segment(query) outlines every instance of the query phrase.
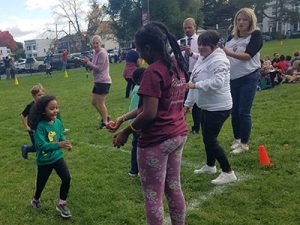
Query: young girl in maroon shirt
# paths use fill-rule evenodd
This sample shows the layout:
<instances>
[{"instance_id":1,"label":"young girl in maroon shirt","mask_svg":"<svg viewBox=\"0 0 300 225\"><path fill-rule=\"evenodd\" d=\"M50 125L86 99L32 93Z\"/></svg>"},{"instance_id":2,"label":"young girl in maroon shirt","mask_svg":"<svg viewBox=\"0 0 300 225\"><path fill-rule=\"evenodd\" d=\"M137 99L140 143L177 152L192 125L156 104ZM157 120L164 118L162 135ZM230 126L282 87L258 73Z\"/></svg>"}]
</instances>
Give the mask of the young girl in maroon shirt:
<instances>
[{"instance_id":1,"label":"young girl in maroon shirt","mask_svg":"<svg viewBox=\"0 0 300 225\"><path fill-rule=\"evenodd\" d=\"M135 118L134 122L124 129L113 136L113 144L118 147L123 146L132 132L137 131L140 136L138 142L138 163L144 196L146 212L147 224L152 225L163 225L164 213L162 200L164 192L166 194L172 225L185 225L185 200L181 189L180 174L180 167L183 147L185 143L188 131L185 120L184 114L183 103L186 89L185 86L186 82L184 68L184 60L175 37L171 34L162 23L152 22L141 28L135 35L135 41L142 58L149 64L149 67L145 70L138 93L140 97L140 101L138 109L127 113L121 117L116 122L116 127L119 127L120 123L128 119ZM171 57L168 45L172 48L174 56Z\"/></svg>"}]
</instances>

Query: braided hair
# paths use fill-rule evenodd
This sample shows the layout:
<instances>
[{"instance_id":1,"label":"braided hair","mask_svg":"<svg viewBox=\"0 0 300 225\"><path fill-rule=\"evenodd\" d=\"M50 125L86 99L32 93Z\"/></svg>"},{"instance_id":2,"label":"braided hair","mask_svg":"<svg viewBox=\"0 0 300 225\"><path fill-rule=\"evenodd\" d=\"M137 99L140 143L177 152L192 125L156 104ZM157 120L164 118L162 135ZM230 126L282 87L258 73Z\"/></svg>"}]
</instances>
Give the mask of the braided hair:
<instances>
[{"instance_id":1,"label":"braided hair","mask_svg":"<svg viewBox=\"0 0 300 225\"><path fill-rule=\"evenodd\" d=\"M148 44L151 48L151 49L158 52L162 56L162 60L169 70L172 76L174 73L178 79L180 79L179 74L175 66L172 61L169 49L169 45L173 53L177 62L178 66L184 73L187 81L188 75L186 64L182 55L180 48L174 35L168 31L167 27L163 23L157 22L151 22L146 25L140 28L135 35L135 41L138 47L142 49Z\"/></svg>"}]
</instances>

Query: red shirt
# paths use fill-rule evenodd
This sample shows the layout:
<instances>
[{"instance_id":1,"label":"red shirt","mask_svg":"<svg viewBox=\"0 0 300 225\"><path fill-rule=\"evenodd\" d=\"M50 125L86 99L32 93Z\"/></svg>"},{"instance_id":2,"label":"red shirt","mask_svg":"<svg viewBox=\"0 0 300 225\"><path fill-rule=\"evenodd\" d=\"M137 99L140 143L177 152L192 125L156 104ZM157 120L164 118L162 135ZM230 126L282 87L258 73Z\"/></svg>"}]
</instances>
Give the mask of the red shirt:
<instances>
[{"instance_id":1,"label":"red shirt","mask_svg":"<svg viewBox=\"0 0 300 225\"><path fill-rule=\"evenodd\" d=\"M127 79L132 79L134 71L138 68L137 63L131 62L130 63L126 63L123 73L124 78Z\"/></svg>"},{"instance_id":2,"label":"red shirt","mask_svg":"<svg viewBox=\"0 0 300 225\"><path fill-rule=\"evenodd\" d=\"M68 54L65 50L62 55L62 60L66 62L68 57Z\"/></svg>"},{"instance_id":3,"label":"red shirt","mask_svg":"<svg viewBox=\"0 0 300 225\"><path fill-rule=\"evenodd\" d=\"M281 73L283 74L287 71L286 70L289 66L289 65L288 61L278 61L280 62L275 63L277 62L273 63L273 66L278 68Z\"/></svg>"},{"instance_id":4,"label":"red shirt","mask_svg":"<svg viewBox=\"0 0 300 225\"><path fill-rule=\"evenodd\" d=\"M146 96L154 97L159 99L157 114L155 119L151 125L145 128L140 131L140 137L138 143L138 147L148 147L157 145L164 141L174 137L182 135L183 136L187 135L188 131L185 119L183 105L186 88L185 85L186 81L183 73L178 69L180 77L180 81L175 74L171 75L165 64L160 60L151 64L144 72L138 93L141 97ZM143 111L143 105L139 106L139 110Z\"/></svg>"}]
</instances>

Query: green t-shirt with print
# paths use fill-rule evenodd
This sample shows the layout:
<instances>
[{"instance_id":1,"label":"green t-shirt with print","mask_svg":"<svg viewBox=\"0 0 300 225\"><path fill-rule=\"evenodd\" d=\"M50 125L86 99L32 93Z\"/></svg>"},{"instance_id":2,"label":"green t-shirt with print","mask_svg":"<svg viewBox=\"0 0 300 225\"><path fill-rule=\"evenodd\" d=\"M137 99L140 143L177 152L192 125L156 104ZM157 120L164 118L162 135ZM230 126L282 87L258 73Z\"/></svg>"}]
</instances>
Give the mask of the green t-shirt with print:
<instances>
[{"instance_id":1,"label":"green t-shirt with print","mask_svg":"<svg viewBox=\"0 0 300 225\"><path fill-rule=\"evenodd\" d=\"M57 161L62 158L63 158L63 152L61 148L60 149L58 143L61 141L65 140L65 139L62 133L63 132L62 127L61 121L59 119L55 119L53 123L54 124L52 124L47 121L41 121L39 122L34 134L36 151L36 160L38 165L46 165L51 164Z\"/></svg>"}]
</instances>

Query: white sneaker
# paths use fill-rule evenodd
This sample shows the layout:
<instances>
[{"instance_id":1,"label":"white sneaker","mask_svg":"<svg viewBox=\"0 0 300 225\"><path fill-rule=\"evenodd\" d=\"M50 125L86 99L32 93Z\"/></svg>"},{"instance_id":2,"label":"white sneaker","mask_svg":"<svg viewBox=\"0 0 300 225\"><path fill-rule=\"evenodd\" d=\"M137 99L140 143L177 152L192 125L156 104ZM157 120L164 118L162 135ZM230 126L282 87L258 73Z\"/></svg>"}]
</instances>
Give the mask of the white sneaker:
<instances>
[{"instance_id":1,"label":"white sneaker","mask_svg":"<svg viewBox=\"0 0 300 225\"><path fill-rule=\"evenodd\" d=\"M237 148L237 146L238 148L241 143L241 139L234 139L234 141L232 143L231 147L230 147L232 150Z\"/></svg>"},{"instance_id":2,"label":"white sneaker","mask_svg":"<svg viewBox=\"0 0 300 225\"><path fill-rule=\"evenodd\" d=\"M230 152L232 154L239 154L243 152L245 152L249 150L249 145L247 144L243 144L241 143L237 148Z\"/></svg>"},{"instance_id":3,"label":"white sneaker","mask_svg":"<svg viewBox=\"0 0 300 225\"><path fill-rule=\"evenodd\" d=\"M237 181L237 178L234 172L235 171L232 171L228 173L222 172L220 174L217 178L211 181L211 183L217 185L221 185Z\"/></svg>"},{"instance_id":4,"label":"white sneaker","mask_svg":"<svg viewBox=\"0 0 300 225\"><path fill-rule=\"evenodd\" d=\"M197 174L207 173L208 174L215 174L217 171L216 166L211 167L211 166L206 165L202 167L202 168L194 170L194 173Z\"/></svg>"}]
</instances>

